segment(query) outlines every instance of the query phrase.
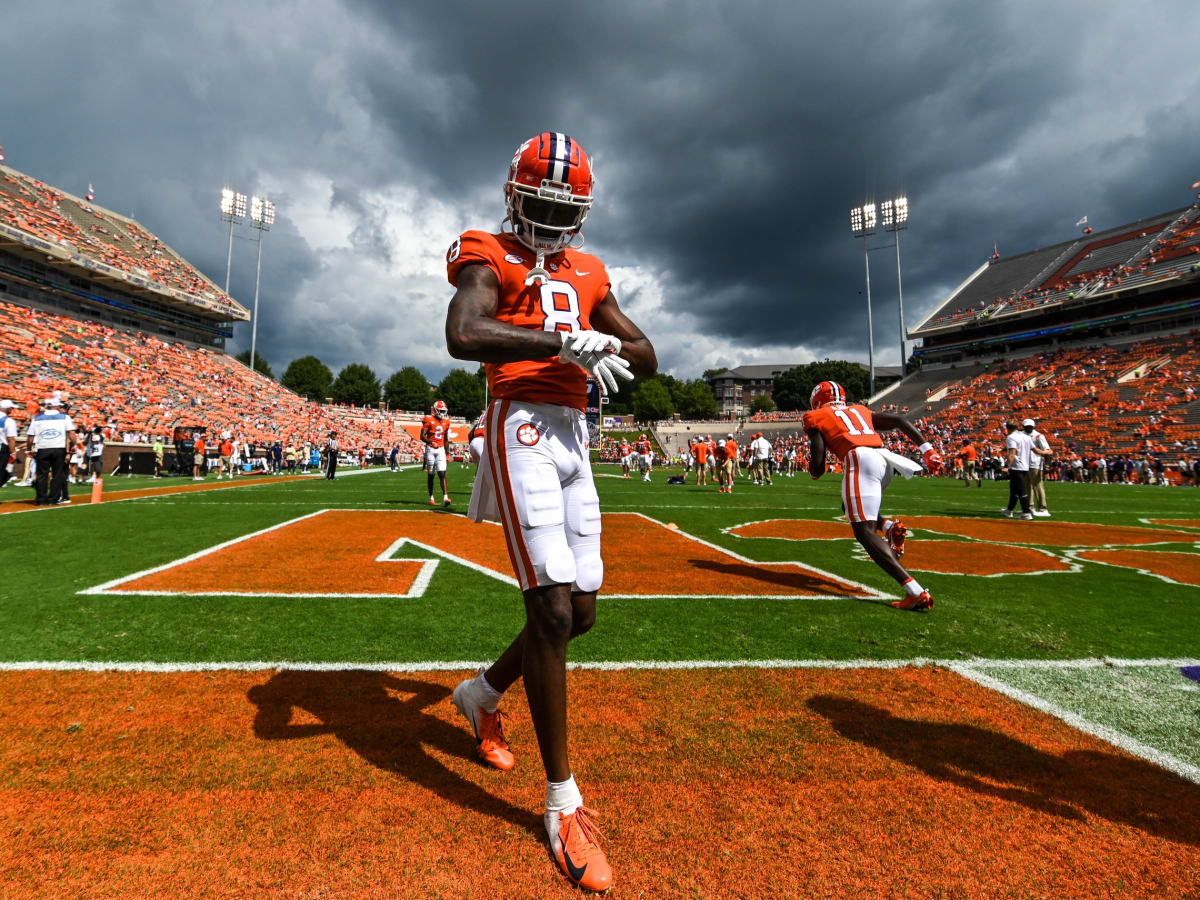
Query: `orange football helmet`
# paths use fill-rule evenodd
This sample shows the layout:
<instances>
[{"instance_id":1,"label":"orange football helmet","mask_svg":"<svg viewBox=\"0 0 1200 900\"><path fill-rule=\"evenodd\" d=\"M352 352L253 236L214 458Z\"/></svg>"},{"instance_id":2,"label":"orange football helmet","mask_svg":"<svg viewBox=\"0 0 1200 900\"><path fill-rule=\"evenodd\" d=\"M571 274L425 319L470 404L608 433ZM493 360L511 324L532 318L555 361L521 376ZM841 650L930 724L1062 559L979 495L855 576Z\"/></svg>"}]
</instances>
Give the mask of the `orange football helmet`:
<instances>
[{"instance_id":1,"label":"orange football helmet","mask_svg":"<svg viewBox=\"0 0 1200 900\"><path fill-rule=\"evenodd\" d=\"M843 387L835 381L822 381L813 388L810 397L810 408L815 409L828 404L837 402L846 403L846 393Z\"/></svg>"},{"instance_id":2,"label":"orange football helmet","mask_svg":"<svg viewBox=\"0 0 1200 900\"><path fill-rule=\"evenodd\" d=\"M433 405L433 412L436 417L441 418L446 418L448 415L448 409L444 401L438 399Z\"/></svg>"},{"instance_id":3,"label":"orange football helmet","mask_svg":"<svg viewBox=\"0 0 1200 900\"><path fill-rule=\"evenodd\" d=\"M554 254L566 248L579 231L592 204L594 180L590 160L581 146L564 133L544 132L522 143L513 156L504 190L508 219L518 240L535 252Z\"/></svg>"}]
</instances>

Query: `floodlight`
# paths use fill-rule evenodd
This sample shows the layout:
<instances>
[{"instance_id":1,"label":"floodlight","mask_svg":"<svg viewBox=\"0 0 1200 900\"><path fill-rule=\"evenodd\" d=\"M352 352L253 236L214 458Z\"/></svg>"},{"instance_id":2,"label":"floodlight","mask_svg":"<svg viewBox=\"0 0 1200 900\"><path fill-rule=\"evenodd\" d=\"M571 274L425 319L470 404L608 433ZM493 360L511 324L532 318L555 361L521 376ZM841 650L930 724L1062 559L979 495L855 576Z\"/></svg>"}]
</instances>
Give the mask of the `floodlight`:
<instances>
[{"instance_id":1,"label":"floodlight","mask_svg":"<svg viewBox=\"0 0 1200 900\"><path fill-rule=\"evenodd\" d=\"M876 226L877 217L876 216L876 205L873 203L868 203L863 205L864 230L868 232L873 232Z\"/></svg>"},{"instance_id":2,"label":"floodlight","mask_svg":"<svg viewBox=\"0 0 1200 900\"><path fill-rule=\"evenodd\" d=\"M890 228L893 224L894 218L893 205L893 201L889 199L882 202L880 210L882 222L885 228Z\"/></svg>"},{"instance_id":3,"label":"floodlight","mask_svg":"<svg viewBox=\"0 0 1200 900\"><path fill-rule=\"evenodd\" d=\"M269 230L275 220L275 204L264 197L254 196L251 199L251 225L262 230Z\"/></svg>"},{"instance_id":4,"label":"floodlight","mask_svg":"<svg viewBox=\"0 0 1200 900\"><path fill-rule=\"evenodd\" d=\"M863 227L862 211L861 207L855 207L850 210L851 229L854 234L862 233Z\"/></svg>"},{"instance_id":5,"label":"floodlight","mask_svg":"<svg viewBox=\"0 0 1200 900\"><path fill-rule=\"evenodd\" d=\"M221 190L220 209L222 217L225 221L241 221L245 218L247 205L247 196L231 188L227 187Z\"/></svg>"},{"instance_id":6,"label":"floodlight","mask_svg":"<svg viewBox=\"0 0 1200 900\"><path fill-rule=\"evenodd\" d=\"M895 199L895 219L897 224L906 224L908 216L908 202L906 196L901 196Z\"/></svg>"}]
</instances>

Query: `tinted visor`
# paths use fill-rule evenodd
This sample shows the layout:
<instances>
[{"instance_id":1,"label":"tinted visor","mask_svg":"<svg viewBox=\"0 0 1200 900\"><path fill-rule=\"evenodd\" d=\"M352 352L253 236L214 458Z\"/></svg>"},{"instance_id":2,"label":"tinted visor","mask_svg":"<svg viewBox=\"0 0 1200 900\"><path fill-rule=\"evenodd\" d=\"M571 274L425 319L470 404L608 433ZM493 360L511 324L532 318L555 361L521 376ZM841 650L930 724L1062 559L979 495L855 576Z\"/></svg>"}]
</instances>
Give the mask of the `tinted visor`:
<instances>
[{"instance_id":1,"label":"tinted visor","mask_svg":"<svg viewBox=\"0 0 1200 900\"><path fill-rule=\"evenodd\" d=\"M585 207L539 198L524 196L521 201L521 213L534 224L543 225L553 228L571 228L576 226Z\"/></svg>"}]
</instances>

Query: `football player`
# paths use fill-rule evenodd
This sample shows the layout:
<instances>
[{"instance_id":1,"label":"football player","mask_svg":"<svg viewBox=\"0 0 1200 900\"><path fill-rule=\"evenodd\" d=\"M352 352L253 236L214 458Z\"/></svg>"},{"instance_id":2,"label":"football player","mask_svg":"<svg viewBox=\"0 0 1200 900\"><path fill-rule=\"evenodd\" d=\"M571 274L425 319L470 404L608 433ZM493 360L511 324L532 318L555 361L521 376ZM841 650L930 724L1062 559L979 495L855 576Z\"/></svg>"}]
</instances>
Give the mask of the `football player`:
<instances>
[{"instance_id":1,"label":"football player","mask_svg":"<svg viewBox=\"0 0 1200 900\"><path fill-rule=\"evenodd\" d=\"M652 445L648 439L646 434L642 433L639 437L636 446L639 459L639 468L643 475L642 481L646 482L651 481L651 476L653 461Z\"/></svg>"},{"instance_id":2,"label":"football player","mask_svg":"<svg viewBox=\"0 0 1200 900\"><path fill-rule=\"evenodd\" d=\"M693 448L696 460L697 479L695 483L699 486L707 483L709 468L709 463L710 447L706 439L702 436L696 443Z\"/></svg>"},{"instance_id":3,"label":"football player","mask_svg":"<svg viewBox=\"0 0 1200 900\"><path fill-rule=\"evenodd\" d=\"M619 453L622 471L622 477L626 479L630 478L630 471L632 464L633 449L627 438L622 437L620 441Z\"/></svg>"},{"instance_id":4,"label":"football player","mask_svg":"<svg viewBox=\"0 0 1200 900\"><path fill-rule=\"evenodd\" d=\"M603 571L600 547L601 517L588 454L588 430L584 415L588 377L595 379L604 395L616 391L620 381L653 374L658 366L651 342L619 309L604 263L574 246L594 197L590 159L578 143L562 133L544 132L522 144L513 157L504 189L508 215L498 234L469 230L452 243L447 255L448 279L457 289L448 309L446 331L448 350L454 358L485 363L490 394L486 445L471 499L471 518L499 520L524 599L525 627L490 667L455 687L453 703L472 725L483 761L499 769L511 769L515 760L502 731L498 706L504 692L522 676L547 780L544 821L553 858L570 882L590 890L605 890L612 884L612 872L571 771L567 746L566 659L568 641L593 626Z\"/></svg>"},{"instance_id":5,"label":"football player","mask_svg":"<svg viewBox=\"0 0 1200 900\"><path fill-rule=\"evenodd\" d=\"M439 479L443 498L443 505L448 507L452 504L447 490L446 473L447 448L449 427L447 406L443 400L437 400L433 405L431 414L424 417L420 433L420 440L425 443L424 466L427 472L427 480L430 506L435 506L434 491L435 470Z\"/></svg>"},{"instance_id":6,"label":"football player","mask_svg":"<svg viewBox=\"0 0 1200 900\"><path fill-rule=\"evenodd\" d=\"M810 441L809 473L816 480L825 473L827 447L841 461L843 468L842 505L855 537L874 562L904 587L906 596L890 605L899 609L920 610L933 608L933 599L900 564L907 529L901 521L884 519L880 514L882 492L897 469L907 478L921 469L920 465L884 449L878 431L900 430L917 445L926 469L935 475L942 467L942 457L911 423L900 415L882 412L874 413L864 405L847 403L844 388L835 382L823 381L814 387L810 400L811 410L804 413L801 423Z\"/></svg>"}]
</instances>

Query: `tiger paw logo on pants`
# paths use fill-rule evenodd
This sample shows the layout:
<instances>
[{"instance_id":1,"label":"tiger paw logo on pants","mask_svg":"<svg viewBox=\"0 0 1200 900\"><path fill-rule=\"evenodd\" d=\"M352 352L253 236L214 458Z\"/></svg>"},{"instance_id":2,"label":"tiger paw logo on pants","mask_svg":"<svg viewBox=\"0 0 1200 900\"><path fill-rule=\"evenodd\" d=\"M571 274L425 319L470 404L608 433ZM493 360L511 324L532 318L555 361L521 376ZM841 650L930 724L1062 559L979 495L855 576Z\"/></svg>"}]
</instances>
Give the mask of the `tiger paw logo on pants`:
<instances>
[{"instance_id":1,"label":"tiger paw logo on pants","mask_svg":"<svg viewBox=\"0 0 1200 900\"><path fill-rule=\"evenodd\" d=\"M519 427L517 431L517 438L523 445L532 446L537 444L540 439L540 434L536 426L527 423Z\"/></svg>"}]
</instances>

